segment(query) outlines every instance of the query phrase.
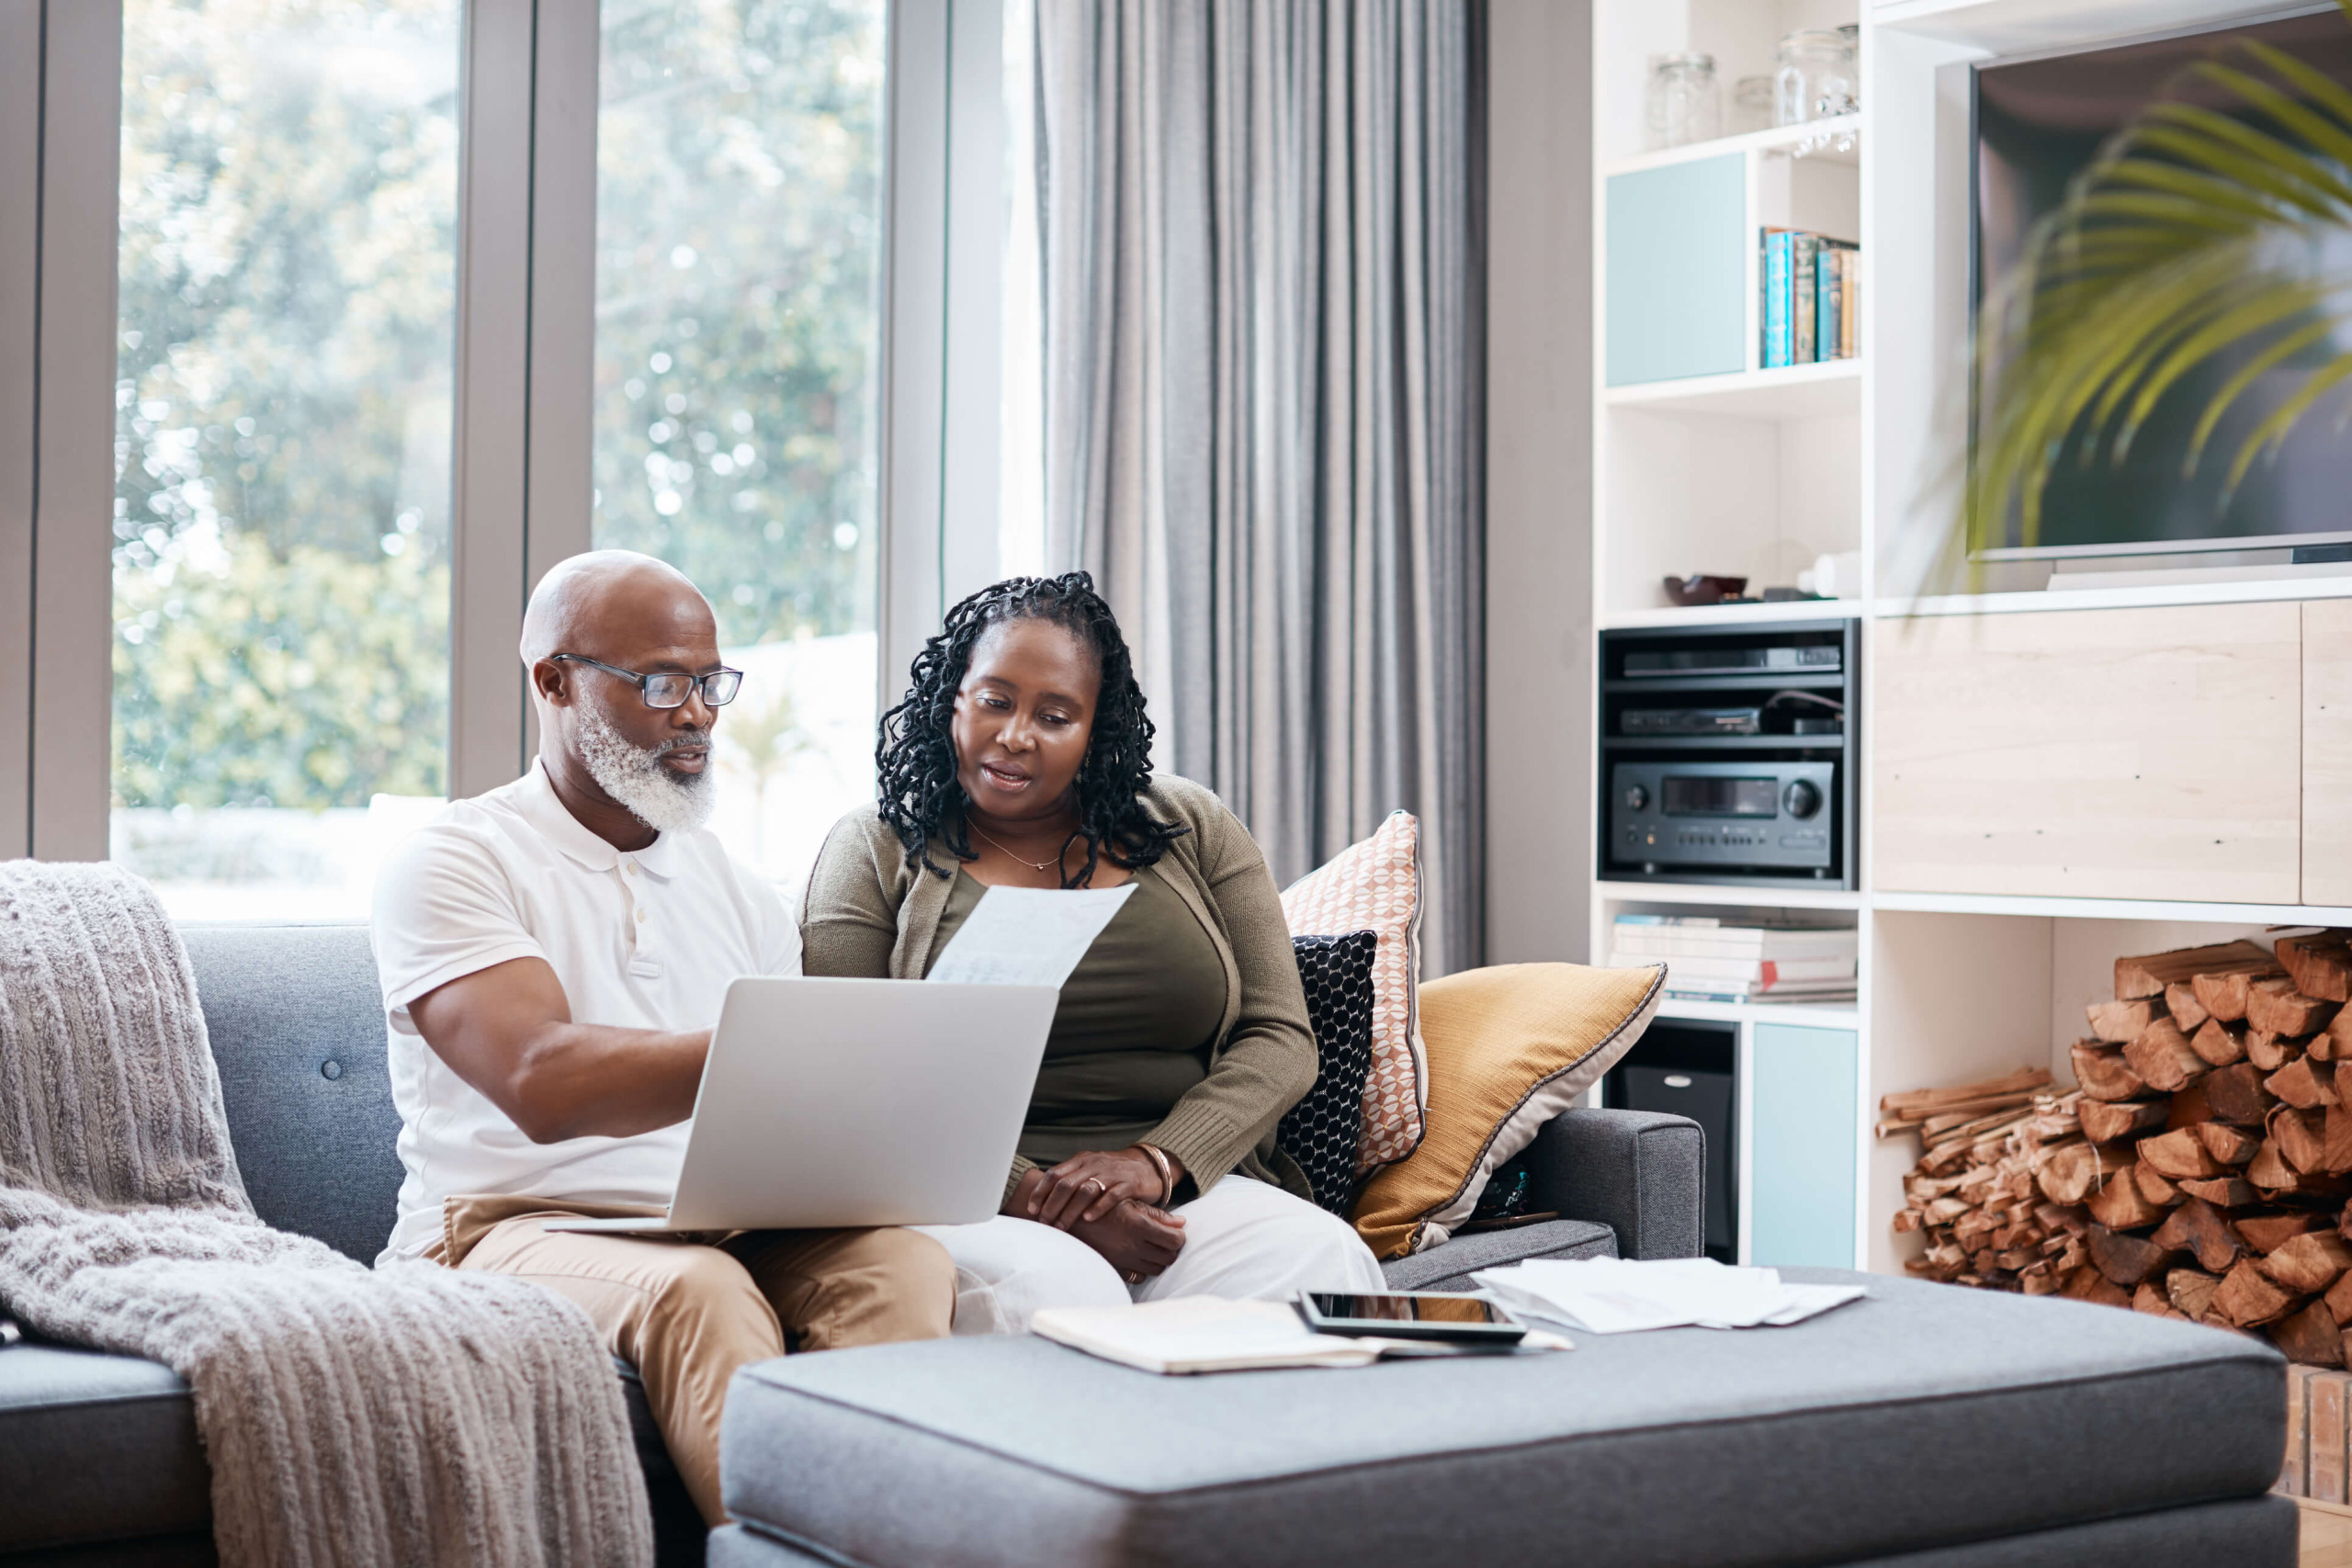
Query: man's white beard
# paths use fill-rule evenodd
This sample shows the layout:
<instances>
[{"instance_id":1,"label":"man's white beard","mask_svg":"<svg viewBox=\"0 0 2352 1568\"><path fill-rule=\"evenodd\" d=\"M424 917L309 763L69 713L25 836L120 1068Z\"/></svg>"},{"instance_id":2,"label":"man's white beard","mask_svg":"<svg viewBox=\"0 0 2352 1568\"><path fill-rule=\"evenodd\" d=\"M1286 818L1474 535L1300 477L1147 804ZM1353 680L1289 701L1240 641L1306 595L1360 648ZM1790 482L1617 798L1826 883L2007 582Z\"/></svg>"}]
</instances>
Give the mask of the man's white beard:
<instances>
[{"instance_id":1,"label":"man's white beard","mask_svg":"<svg viewBox=\"0 0 2352 1568\"><path fill-rule=\"evenodd\" d=\"M580 756L599 787L657 833L689 832L706 824L715 807L715 783L707 760L703 773L678 775L661 762L662 750L640 747L621 734L593 699L578 705ZM669 745L710 745L707 733L679 737Z\"/></svg>"}]
</instances>

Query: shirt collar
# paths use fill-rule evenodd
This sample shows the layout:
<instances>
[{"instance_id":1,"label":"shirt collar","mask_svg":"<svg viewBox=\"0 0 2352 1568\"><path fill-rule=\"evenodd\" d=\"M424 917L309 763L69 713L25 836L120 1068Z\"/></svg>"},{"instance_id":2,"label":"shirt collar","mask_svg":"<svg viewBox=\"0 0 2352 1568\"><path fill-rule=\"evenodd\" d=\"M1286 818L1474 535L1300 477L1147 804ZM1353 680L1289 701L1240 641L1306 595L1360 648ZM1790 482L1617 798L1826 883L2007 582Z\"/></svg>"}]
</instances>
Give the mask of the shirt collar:
<instances>
[{"instance_id":1,"label":"shirt collar","mask_svg":"<svg viewBox=\"0 0 2352 1568\"><path fill-rule=\"evenodd\" d=\"M517 802L518 810L532 826L564 853L585 868L597 871L616 870L625 854L581 823L557 795L541 760L535 757ZM666 879L675 874L679 851L673 843L676 834L661 833L650 846L628 854L646 870Z\"/></svg>"}]
</instances>

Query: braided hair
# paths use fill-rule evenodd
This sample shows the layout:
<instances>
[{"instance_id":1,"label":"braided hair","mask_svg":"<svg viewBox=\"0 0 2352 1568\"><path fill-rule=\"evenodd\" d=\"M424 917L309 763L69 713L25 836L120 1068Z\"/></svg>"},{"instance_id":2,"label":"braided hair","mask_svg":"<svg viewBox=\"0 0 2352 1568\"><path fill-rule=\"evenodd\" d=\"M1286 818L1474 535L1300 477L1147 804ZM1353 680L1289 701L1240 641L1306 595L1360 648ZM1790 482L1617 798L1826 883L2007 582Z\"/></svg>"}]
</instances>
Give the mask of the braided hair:
<instances>
[{"instance_id":1,"label":"braided hair","mask_svg":"<svg viewBox=\"0 0 2352 1568\"><path fill-rule=\"evenodd\" d=\"M1092 653L1100 674L1100 689L1088 746L1074 784L1087 854L1082 871L1063 880L1066 888L1088 885L1101 857L1128 871L1152 864L1186 829L1155 819L1141 799L1151 775L1150 743L1155 733L1123 634L1088 573L1078 571L1053 578L1012 578L968 596L947 612L942 632L929 639L912 663L909 694L882 717L876 751L880 818L893 829L910 855L944 879L955 874L930 862L925 850L935 839L960 861L975 861L964 818L968 800L959 782L952 730L955 704L977 642L990 627L1023 620L1044 620L1065 629Z\"/></svg>"}]
</instances>

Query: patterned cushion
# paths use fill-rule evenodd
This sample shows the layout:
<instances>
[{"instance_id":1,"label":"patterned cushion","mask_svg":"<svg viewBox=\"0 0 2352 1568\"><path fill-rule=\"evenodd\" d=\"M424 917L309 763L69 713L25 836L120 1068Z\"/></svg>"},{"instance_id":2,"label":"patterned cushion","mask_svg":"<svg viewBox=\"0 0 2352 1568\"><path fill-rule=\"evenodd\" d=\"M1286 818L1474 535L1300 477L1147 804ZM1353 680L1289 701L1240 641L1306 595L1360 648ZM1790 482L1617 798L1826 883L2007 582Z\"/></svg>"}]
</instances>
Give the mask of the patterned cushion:
<instances>
[{"instance_id":1,"label":"patterned cushion","mask_svg":"<svg viewBox=\"0 0 2352 1568\"><path fill-rule=\"evenodd\" d=\"M1416 1014L1416 987L1419 972L1418 825L1414 816L1398 810L1369 838L1351 847L1285 890L1281 900L1293 936L1374 931L1379 946L1372 975L1374 997L1372 1064L1363 1092L1363 1127L1355 1159L1359 1177L1408 1156L1421 1141L1428 1096L1426 1059Z\"/></svg>"},{"instance_id":2,"label":"patterned cushion","mask_svg":"<svg viewBox=\"0 0 2352 1568\"><path fill-rule=\"evenodd\" d=\"M1356 1186L1356 1157L1363 1121L1363 1086L1371 1066L1374 1009L1373 968L1378 949L1375 932L1360 931L1340 936L1295 937L1294 945L1317 1046L1318 1076L1308 1094L1281 1119L1276 1142L1303 1168L1317 1205L1343 1218L1348 1214Z\"/></svg>"}]
</instances>

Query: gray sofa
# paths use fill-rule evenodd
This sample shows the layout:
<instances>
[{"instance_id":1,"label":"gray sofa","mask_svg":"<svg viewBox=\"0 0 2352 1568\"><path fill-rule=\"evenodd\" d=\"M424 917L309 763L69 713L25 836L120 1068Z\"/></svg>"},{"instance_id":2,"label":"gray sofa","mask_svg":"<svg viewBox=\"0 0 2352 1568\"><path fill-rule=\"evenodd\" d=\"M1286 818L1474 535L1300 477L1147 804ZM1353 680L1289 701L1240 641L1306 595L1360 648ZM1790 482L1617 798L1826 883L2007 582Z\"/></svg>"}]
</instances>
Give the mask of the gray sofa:
<instances>
[{"instance_id":1,"label":"gray sofa","mask_svg":"<svg viewBox=\"0 0 2352 1568\"><path fill-rule=\"evenodd\" d=\"M227 926L186 928L242 1172L255 1207L270 1224L319 1237L356 1258L372 1261L390 1231L400 1175L375 968L363 927ZM0 1564L154 1565L211 1562L209 1480L187 1389L171 1371L151 1361L31 1342L0 1352ZM1698 1127L1681 1118L1579 1109L1553 1121L1524 1156L1535 1207L1562 1218L1462 1238L1388 1268L1393 1282L1422 1289L1460 1286L1470 1269L1533 1256L1690 1257L1699 1252L1702 1141ZM622 1368L666 1562L699 1560L705 1538L628 1369ZM967 1340L938 1348L952 1356L984 1350Z\"/></svg>"}]
</instances>

